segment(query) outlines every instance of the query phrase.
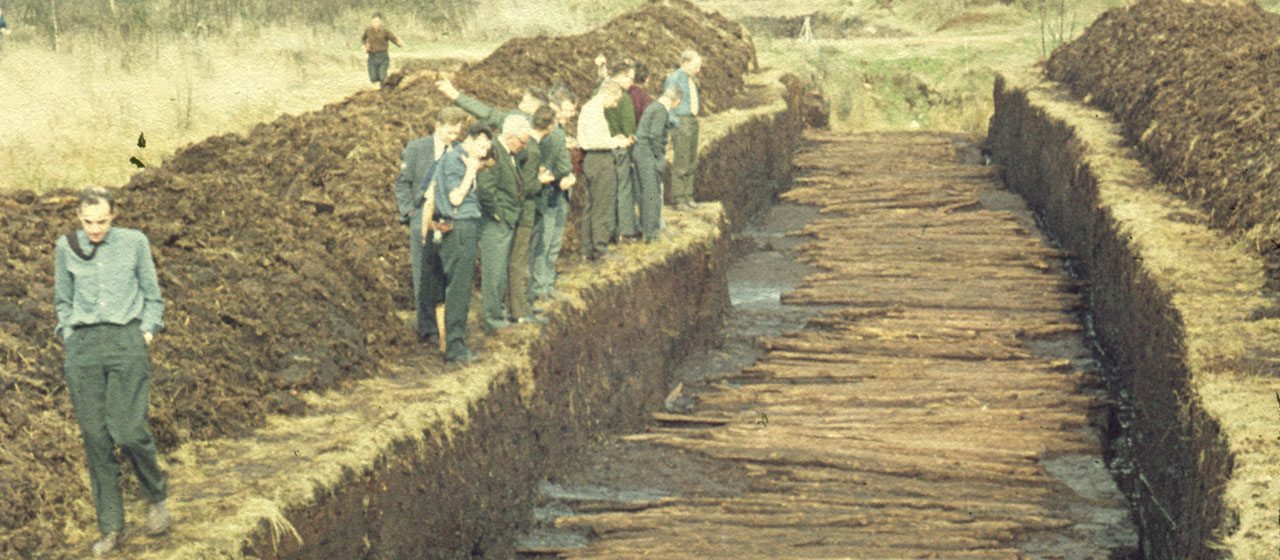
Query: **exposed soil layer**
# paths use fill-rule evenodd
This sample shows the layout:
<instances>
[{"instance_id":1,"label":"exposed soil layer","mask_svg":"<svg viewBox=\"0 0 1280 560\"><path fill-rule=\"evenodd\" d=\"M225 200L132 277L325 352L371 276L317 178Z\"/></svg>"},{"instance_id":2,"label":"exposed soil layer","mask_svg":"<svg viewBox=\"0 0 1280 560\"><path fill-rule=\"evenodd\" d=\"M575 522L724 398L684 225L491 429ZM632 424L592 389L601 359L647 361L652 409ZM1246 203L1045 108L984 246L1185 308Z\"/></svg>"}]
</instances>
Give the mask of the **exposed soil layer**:
<instances>
[{"instance_id":1,"label":"exposed soil layer","mask_svg":"<svg viewBox=\"0 0 1280 560\"><path fill-rule=\"evenodd\" d=\"M1069 86L1074 94L1113 113L1123 126L1124 134L1166 188L1204 208L1212 225L1246 239L1266 260L1273 287L1280 278L1280 231L1280 115L1280 108L1273 102L1280 85L1280 52L1274 47L1280 38L1280 16L1249 2L1186 2L1179 0L1144 0L1106 12L1078 38L1055 51L1047 65L1048 76Z\"/></svg>"},{"instance_id":2,"label":"exposed soil layer","mask_svg":"<svg viewBox=\"0 0 1280 560\"><path fill-rule=\"evenodd\" d=\"M787 206L755 236L757 249L729 272L733 299L727 355L717 352L683 370L685 385L646 431L603 445L579 467L545 485L538 515L544 526L523 540L525 558L900 558L1127 558L1135 551L1137 538L1124 500L1103 464L1099 442L1100 380L1076 318L1077 286L1062 274L1060 252L1043 245L1021 200L995 187L993 168L956 163L957 154L971 151L961 138L935 134L813 135L813 145L798 157L797 185L783 200L818 206L818 216ZM812 221L782 239L769 227L795 220ZM817 269L798 268L790 256Z\"/></svg>"},{"instance_id":3,"label":"exposed soil layer","mask_svg":"<svg viewBox=\"0 0 1280 560\"><path fill-rule=\"evenodd\" d=\"M1133 406L1132 416L1119 418L1124 453L1133 457L1121 481L1134 502L1144 558L1271 558L1280 547L1276 513L1280 508L1280 451L1274 443L1280 426L1276 397L1280 392L1280 378L1272 375L1280 361L1280 322L1267 312L1275 303L1264 291L1266 276L1262 260L1220 230L1211 229L1205 213L1172 193L1143 165L1106 114L1074 101L1064 87L1027 72L1002 72L995 84L995 111L988 141L1009 187L1023 194L1041 215L1048 231L1079 258L1078 272L1088 285L1088 301L1097 337Z\"/></svg>"},{"instance_id":4,"label":"exposed soil layer","mask_svg":"<svg viewBox=\"0 0 1280 560\"><path fill-rule=\"evenodd\" d=\"M166 303L166 330L153 346L152 427L162 449L168 450L185 441L247 434L270 414L304 414L307 406L298 393L345 387L415 347L412 331L395 313L410 306L406 237L396 219L391 188L405 141L427 133L428 117L445 103L427 76L405 78L396 90L362 93L314 112L259 125L246 135L224 134L184 148L161 167L141 172L119 191L120 226L139 228L151 239ZM0 556L26 557L64 544L71 529L93 525L78 434L60 375L61 350L53 332L51 260L54 239L75 228L73 196L67 191L38 196L29 192L0 195L0 483ZM755 54L741 26L677 0L647 4L595 31L579 36L514 40L482 62L465 66L455 81L464 89L500 106L512 103L519 87L564 81L583 97L591 90L595 53L628 53L656 69L651 88L678 62L681 49L697 48L707 61L701 85L708 110L729 107Z\"/></svg>"}]
</instances>

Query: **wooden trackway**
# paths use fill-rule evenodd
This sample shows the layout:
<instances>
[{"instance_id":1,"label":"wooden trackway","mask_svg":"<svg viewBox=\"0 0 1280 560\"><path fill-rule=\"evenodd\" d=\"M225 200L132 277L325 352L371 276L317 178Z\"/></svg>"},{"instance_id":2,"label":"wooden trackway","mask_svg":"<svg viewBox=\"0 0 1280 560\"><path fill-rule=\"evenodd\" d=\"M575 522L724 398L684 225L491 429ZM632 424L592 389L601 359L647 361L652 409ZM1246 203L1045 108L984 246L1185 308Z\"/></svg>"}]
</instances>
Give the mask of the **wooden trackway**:
<instances>
[{"instance_id":1,"label":"wooden trackway","mask_svg":"<svg viewBox=\"0 0 1280 560\"><path fill-rule=\"evenodd\" d=\"M1078 287L1057 271L1058 252L1044 245L1013 212L988 209L983 197L999 196L992 168L957 163L955 137L928 133L879 133L856 135L817 133L797 159L799 181L784 199L819 206L823 214L801 232L813 238L799 249L801 259L823 269L783 298L784 303L832 306L800 332L763 342L768 353L733 382L703 394L693 415L706 421L671 422L630 438L672 446L745 467L749 490L733 497L699 496L697 491L608 511L559 518L557 526L590 530L593 540L587 548L560 551L565 558L1016 558L1028 556L1028 539L1078 541L1079 503L1124 511L1117 498L1080 497L1050 473L1054 458L1083 456L1093 465L1100 452L1087 418L1097 399L1088 387L1094 377L1077 371L1067 356L1036 354L1032 340L1079 340ZM1103 544L1078 543L1046 557L1108 557Z\"/></svg>"}]
</instances>

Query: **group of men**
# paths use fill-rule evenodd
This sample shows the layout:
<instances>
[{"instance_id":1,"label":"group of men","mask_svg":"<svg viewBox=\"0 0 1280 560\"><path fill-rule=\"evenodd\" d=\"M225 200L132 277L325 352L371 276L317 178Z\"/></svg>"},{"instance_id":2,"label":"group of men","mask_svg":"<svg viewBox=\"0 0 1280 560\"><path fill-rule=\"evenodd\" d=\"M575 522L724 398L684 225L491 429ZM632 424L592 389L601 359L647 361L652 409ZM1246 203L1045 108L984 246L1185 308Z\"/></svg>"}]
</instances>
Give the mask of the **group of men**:
<instances>
[{"instance_id":1,"label":"group of men","mask_svg":"<svg viewBox=\"0 0 1280 560\"><path fill-rule=\"evenodd\" d=\"M533 300L554 296L556 268L570 205L568 194L582 176L588 193L582 251L593 260L607 253L609 243L638 236L648 243L658 239L662 207L661 174L670 129L674 154L672 189L678 207L690 209L697 134L699 54L683 52L680 67L667 77L660 97L653 103L636 83L636 66L625 60L607 66L606 77L582 108L574 137L567 133L576 112L576 98L568 88L528 89L518 107L504 112L460 92L447 80L437 87L457 105L439 111L431 135L408 142L395 188L401 222L408 224L418 333L424 340L439 336L447 362L464 363L476 360L465 339L477 257L482 265L483 318L486 329L497 330L515 323L543 323ZM117 210L110 190L94 187L81 192L77 212L81 228L57 240L54 253L56 333L64 345L64 374L85 450L100 536L90 548L94 556L107 556L118 548L126 535L117 450L133 467L148 505L145 532L159 535L171 527L166 504L168 486L148 424L150 344L163 327L163 301L149 242L140 231L112 226ZM572 151L582 150L582 174L575 173Z\"/></svg>"},{"instance_id":2,"label":"group of men","mask_svg":"<svg viewBox=\"0 0 1280 560\"><path fill-rule=\"evenodd\" d=\"M680 66L666 78L661 95L654 101L641 86L648 70L626 58L613 62L597 58L602 80L578 113L575 93L563 85L527 88L516 108L501 110L458 90L449 80L441 80L436 87L455 104L438 112L431 135L409 141L404 149L395 191L400 222L408 225L417 334L422 341L439 345L447 363L468 363L478 358L466 343L467 323L476 258L480 261L483 328L492 332L520 323L545 323L536 301L555 297L556 268L570 206L569 192L580 182L574 166L574 151L581 151L581 177L587 191L580 250L591 261L604 257L612 243L640 240L651 243L660 237L663 198L662 181L669 133L674 154L672 183L674 206L685 211L693 207L692 184L697 145L699 101L696 79L703 63L698 52L682 52ZM576 134L568 133L577 115Z\"/></svg>"}]
</instances>

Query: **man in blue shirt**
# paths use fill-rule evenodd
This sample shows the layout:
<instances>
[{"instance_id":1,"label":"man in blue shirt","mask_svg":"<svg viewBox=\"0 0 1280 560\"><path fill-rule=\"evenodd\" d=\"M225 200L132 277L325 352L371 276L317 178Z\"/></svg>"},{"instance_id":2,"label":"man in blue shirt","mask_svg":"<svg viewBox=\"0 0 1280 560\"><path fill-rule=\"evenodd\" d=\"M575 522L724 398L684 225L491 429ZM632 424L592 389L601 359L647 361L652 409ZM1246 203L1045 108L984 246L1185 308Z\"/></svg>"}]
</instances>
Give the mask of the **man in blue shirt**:
<instances>
[{"instance_id":1,"label":"man in blue shirt","mask_svg":"<svg viewBox=\"0 0 1280 560\"><path fill-rule=\"evenodd\" d=\"M148 346L162 326L163 302L147 237L137 230L112 227L115 207L111 193L103 188L88 188L80 194L78 217L83 229L58 239L55 248L55 308L58 321L55 329L65 345L64 373L74 411L81 429L101 538L91 548L95 556L107 555L119 545L124 529L123 501L119 485L119 467L113 451L117 447L133 466L149 506L145 527L148 534L164 533L171 522L164 503L167 497L166 477L158 464L155 444L147 426L149 362Z\"/></svg>"},{"instance_id":2,"label":"man in blue shirt","mask_svg":"<svg viewBox=\"0 0 1280 560\"><path fill-rule=\"evenodd\" d=\"M491 154L493 132L485 124L475 124L468 129L459 149L451 150L442 157L440 175L436 188L440 189L435 198L436 213L452 224L449 232L442 235L440 251L445 277L445 336L446 340L445 361L449 363L470 363L478 358L466 345L467 323L478 248L479 231L482 213L476 190L477 176L482 168L481 161Z\"/></svg>"},{"instance_id":3,"label":"man in blue shirt","mask_svg":"<svg viewBox=\"0 0 1280 560\"><path fill-rule=\"evenodd\" d=\"M468 117L462 110L454 107L446 107L438 112L432 135L411 140L403 150L400 171L395 183L395 192L400 222L409 226L409 242L412 277L413 301L417 317L416 328L420 341L442 345L438 323L443 321L444 282L442 266L437 245L428 242L422 234L424 199L439 162L461 134Z\"/></svg>"},{"instance_id":4,"label":"man in blue shirt","mask_svg":"<svg viewBox=\"0 0 1280 560\"><path fill-rule=\"evenodd\" d=\"M672 200L676 207L687 210L693 208L693 178L696 167L699 128L698 117L701 111L701 102L696 79L702 65L702 59L696 51L688 50L681 54L681 66L667 77L664 83L664 90L673 85L677 85L684 94L676 108L670 112L672 125L671 140L673 152L672 187Z\"/></svg>"}]
</instances>

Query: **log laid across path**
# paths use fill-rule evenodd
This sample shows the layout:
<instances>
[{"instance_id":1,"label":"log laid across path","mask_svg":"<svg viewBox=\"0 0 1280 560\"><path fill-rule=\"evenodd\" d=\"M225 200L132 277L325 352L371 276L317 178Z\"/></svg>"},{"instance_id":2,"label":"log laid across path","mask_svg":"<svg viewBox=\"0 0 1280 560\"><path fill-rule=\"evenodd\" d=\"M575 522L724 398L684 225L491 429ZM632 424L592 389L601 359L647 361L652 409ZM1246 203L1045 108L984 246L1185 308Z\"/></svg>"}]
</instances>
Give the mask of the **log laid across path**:
<instances>
[{"instance_id":1,"label":"log laid across path","mask_svg":"<svg viewBox=\"0 0 1280 560\"><path fill-rule=\"evenodd\" d=\"M1080 287L1061 271L1063 255L1043 242L1016 197L1000 189L993 168L959 162L962 138L937 133L810 134L809 147L796 157L800 175L785 200L819 206L822 215L798 233L812 238L799 248L799 258L823 270L783 297L784 303L831 306L799 332L762 341L767 353L737 379L705 394L689 421L668 423L626 438L669 446L745 467L748 489L731 496L689 493L641 504L559 518L560 527L588 530L593 539L586 548L558 551L565 558L1103 558L1136 542L1124 501L1104 466L1095 424L1105 395L1082 338Z\"/></svg>"}]
</instances>

